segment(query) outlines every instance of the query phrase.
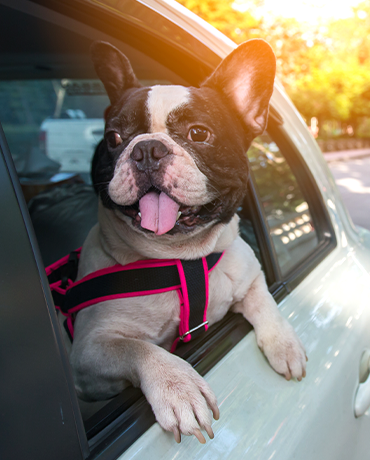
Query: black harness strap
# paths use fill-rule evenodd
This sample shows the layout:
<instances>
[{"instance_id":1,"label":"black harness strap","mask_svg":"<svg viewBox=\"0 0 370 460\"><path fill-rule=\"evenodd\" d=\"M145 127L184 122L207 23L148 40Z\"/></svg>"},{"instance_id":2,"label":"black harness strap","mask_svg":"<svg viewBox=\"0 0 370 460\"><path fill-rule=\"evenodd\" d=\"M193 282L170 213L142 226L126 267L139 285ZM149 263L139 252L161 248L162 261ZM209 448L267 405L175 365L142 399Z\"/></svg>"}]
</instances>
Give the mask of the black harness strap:
<instances>
[{"instance_id":1,"label":"black harness strap","mask_svg":"<svg viewBox=\"0 0 370 460\"><path fill-rule=\"evenodd\" d=\"M223 251L222 253L212 253L205 257L207 263L208 271L211 271L220 260L223 255Z\"/></svg>"},{"instance_id":2,"label":"black harness strap","mask_svg":"<svg viewBox=\"0 0 370 460\"><path fill-rule=\"evenodd\" d=\"M208 328L206 317L206 312L208 304L208 272L213 269L224 253L213 253L205 258L194 260L146 260L123 266L118 265L107 269L99 270L76 282L80 249L50 266L46 270L56 308L60 310L67 318L64 324L69 336L73 340L73 322L78 311L91 305L111 299L155 294L172 290L177 290L181 299L179 332L180 336L175 342L173 348L180 339L186 342L198 335Z\"/></svg>"},{"instance_id":3,"label":"black harness strap","mask_svg":"<svg viewBox=\"0 0 370 460\"><path fill-rule=\"evenodd\" d=\"M178 272L175 266L169 266L150 268L138 268L130 270L118 271L114 273L104 274L85 281L80 284L76 284L71 288L67 290L64 302L60 309L66 313L77 306L91 301L100 299L104 300L107 295L124 297L124 294L141 295L145 295L155 293L151 291L159 291L171 288L180 288L180 282Z\"/></svg>"},{"instance_id":4,"label":"black harness strap","mask_svg":"<svg viewBox=\"0 0 370 460\"><path fill-rule=\"evenodd\" d=\"M197 259L199 260L181 261L186 281L188 301L189 303L189 313L188 330L179 337L182 341L187 334L191 333L191 339L197 336L206 330L207 322L205 316L205 312L208 302L207 294L208 286L208 273L205 272L202 259ZM184 295L184 288L183 290L183 297Z\"/></svg>"}]
</instances>

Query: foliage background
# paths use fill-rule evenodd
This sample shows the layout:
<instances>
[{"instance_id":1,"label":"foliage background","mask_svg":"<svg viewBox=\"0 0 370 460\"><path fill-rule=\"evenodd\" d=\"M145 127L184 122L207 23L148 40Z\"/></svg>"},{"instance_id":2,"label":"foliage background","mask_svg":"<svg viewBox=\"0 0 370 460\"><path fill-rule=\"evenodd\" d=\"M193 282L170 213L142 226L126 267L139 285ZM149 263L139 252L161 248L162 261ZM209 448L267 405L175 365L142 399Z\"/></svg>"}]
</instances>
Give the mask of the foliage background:
<instances>
[{"instance_id":1,"label":"foliage background","mask_svg":"<svg viewBox=\"0 0 370 460\"><path fill-rule=\"evenodd\" d=\"M278 76L298 109L309 125L313 116L316 118L320 127L319 136L323 138L339 136L369 137L370 119L370 2L364 1L354 8L352 17L346 19L332 20L314 26L298 22L294 19L281 17L265 18L258 14L258 9L264 0L243 0L242 4L236 0L177 0L183 5L204 19L238 44L248 39L258 37L266 39L272 46L277 57Z\"/></svg>"}]
</instances>

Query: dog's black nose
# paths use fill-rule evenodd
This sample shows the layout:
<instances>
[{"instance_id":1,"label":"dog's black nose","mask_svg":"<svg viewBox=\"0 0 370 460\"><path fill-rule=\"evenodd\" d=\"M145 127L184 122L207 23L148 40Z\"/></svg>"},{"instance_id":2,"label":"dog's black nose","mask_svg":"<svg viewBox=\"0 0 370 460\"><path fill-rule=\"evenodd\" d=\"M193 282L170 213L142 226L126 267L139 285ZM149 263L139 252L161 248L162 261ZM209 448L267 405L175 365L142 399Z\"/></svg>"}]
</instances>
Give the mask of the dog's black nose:
<instances>
[{"instance_id":1,"label":"dog's black nose","mask_svg":"<svg viewBox=\"0 0 370 460\"><path fill-rule=\"evenodd\" d=\"M148 141L141 141L136 144L133 149L130 156L137 163L137 168L141 171L150 170L155 170L159 169L160 165L160 160L166 156L170 153L167 147L161 142L157 140L152 140Z\"/></svg>"}]
</instances>

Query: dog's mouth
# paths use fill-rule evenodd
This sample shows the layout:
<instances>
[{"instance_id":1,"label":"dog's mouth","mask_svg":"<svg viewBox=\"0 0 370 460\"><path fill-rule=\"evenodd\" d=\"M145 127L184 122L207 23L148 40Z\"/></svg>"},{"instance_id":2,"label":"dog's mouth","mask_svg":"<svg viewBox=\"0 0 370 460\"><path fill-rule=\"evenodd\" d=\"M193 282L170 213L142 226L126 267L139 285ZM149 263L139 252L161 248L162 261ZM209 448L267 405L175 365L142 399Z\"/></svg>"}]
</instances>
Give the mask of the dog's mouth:
<instances>
[{"instance_id":1,"label":"dog's mouth","mask_svg":"<svg viewBox=\"0 0 370 460\"><path fill-rule=\"evenodd\" d=\"M164 192L152 186L136 203L130 206L118 206L118 209L124 214L132 219L132 225L143 231L153 232L157 235L182 233L186 233L194 230L197 226L205 224L217 219L221 212L222 208L222 204L220 200L215 200L204 205L190 206L179 203L174 200Z\"/></svg>"}]
</instances>

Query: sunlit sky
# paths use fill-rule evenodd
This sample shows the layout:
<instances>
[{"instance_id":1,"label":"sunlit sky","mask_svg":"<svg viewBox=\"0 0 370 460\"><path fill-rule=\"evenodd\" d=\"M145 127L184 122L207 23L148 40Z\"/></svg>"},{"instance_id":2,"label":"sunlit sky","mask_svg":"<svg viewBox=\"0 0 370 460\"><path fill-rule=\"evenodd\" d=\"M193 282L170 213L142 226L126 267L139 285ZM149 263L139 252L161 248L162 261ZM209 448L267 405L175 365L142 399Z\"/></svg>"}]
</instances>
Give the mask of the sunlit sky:
<instances>
[{"instance_id":1,"label":"sunlit sky","mask_svg":"<svg viewBox=\"0 0 370 460\"><path fill-rule=\"evenodd\" d=\"M339 19L349 17L353 14L352 8L358 5L361 0L264 0L264 6L257 9L258 13L265 16L271 14L274 16L281 16L289 18L294 18L301 22L305 22L311 24L323 23L328 20L333 19ZM235 0L234 4L234 8L241 11L246 11L250 6L246 0Z\"/></svg>"}]
</instances>

